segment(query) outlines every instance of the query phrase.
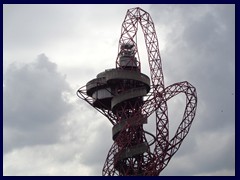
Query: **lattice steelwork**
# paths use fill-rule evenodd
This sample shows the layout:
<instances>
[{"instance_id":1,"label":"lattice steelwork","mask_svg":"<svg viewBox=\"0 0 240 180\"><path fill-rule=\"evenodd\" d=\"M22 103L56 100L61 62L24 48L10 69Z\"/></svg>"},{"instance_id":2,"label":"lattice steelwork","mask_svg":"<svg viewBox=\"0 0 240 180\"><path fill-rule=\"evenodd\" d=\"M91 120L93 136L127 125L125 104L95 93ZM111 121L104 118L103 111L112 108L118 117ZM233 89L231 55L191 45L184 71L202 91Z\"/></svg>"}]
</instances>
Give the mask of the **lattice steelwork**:
<instances>
[{"instance_id":1,"label":"lattice steelwork","mask_svg":"<svg viewBox=\"0 0 240 180\"><path fill-rule=\"evenodd\" d=\"M88 103L108 118L113 125L112 132L112 138L114 142L109 151L103 169L102 174L111 176L116 175L128 175L157 176L166 167L172 157L179 148L183 140L188 133L196 112L197 100L196 88L186 81L173 84L165 88L160 54L154 25L149 13L138 7L128 10L122 26L116 63L116 68L106 70L98 74L96 78L90 81L84 86L77 91L77 95ZM186 95L186 105L182 121L179 126L174 136L169 141L167 101L181 92ZM150 69L151 79L146 75L141 72L141 65L136 40L136 35L139 23L144 35ZM154 112L156 116L156 134L145 131L143 127L147 122L148 117ZM147 141L147 136L153 137L151 141Z\"/></svg>"}]
</instances>

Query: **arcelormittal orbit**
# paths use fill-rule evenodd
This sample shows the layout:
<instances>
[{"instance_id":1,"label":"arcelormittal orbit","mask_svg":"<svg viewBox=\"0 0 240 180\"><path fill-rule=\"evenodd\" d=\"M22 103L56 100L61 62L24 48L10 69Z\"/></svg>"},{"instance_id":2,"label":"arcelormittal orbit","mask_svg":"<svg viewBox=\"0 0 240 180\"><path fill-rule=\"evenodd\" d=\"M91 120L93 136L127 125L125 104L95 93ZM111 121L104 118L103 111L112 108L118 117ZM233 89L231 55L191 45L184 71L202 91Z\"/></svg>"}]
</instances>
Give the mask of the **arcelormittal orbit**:
<instances>
[{"instance_id":1,"label":"arcelormittal orbit","mask_svg":"<svg viewBox=\"0 0 240 180\"><path fill-rule=\"evenodd\" d=\"M189 131L196 112L197 100L196 88L186 81L175 83L167 87L165 87L158 41L153 21L149 13L138 7L128 10L122 25L121 33L116 61L116 67L113 69L108 69L98 74L96 78L91 80L77 91L77 95L88 103L93 107L107 117L112 125L112 135L113 143L108 153L102 172L103 175L112 176L157 176L167 165L172 157L177 151ZM182 120L173 137L169 140L169 126L167 101L180 93L186 94L186 106ZM136 38L138 27L141 27L143 32L146 46L150 71L150 78L141 72L141 67ZM144 124L146 124L149 116L155 113L156 123L156 132L147 132L144 128Z\"/></svg>"}]
</instances>

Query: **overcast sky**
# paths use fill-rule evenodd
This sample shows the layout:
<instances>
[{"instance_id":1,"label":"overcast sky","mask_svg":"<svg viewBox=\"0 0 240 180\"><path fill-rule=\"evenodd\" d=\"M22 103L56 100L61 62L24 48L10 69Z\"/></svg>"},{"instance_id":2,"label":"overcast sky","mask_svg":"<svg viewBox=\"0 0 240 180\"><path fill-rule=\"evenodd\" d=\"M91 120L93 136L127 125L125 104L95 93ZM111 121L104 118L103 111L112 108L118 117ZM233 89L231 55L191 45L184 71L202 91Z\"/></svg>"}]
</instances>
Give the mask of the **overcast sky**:
<instances>
[{"instance_id":1,"label":"overcast sky","mask_svg":"<svg viewBox=\"0 0 240 180\"><path fill-rule=\"evenodd\" d=\"M235 5L100 5L15 5L3 4L3 96L4 100L3 115L3 145L4 149L3 162L3 175L100 175L108 152L113 142L111 136L112 127L106 118L76 96L77 89L85 84L103 70L115 67L115 62L122 23L124 19L127 9L138 6L150 13L155 25L158 37L166 86L177 82L186 80L196 87L198 96L197 112L189 133L179 150L160 175L235 175ZM185 106L185 95L180 95L169 101L170 134L174 133L181 119ZM143 72L149 74L145 45L142 40L141 30L138 34L139 39L138 44L141 57ZM150 124L155 120L150 116Z\"/></svg>"}]
</instances>

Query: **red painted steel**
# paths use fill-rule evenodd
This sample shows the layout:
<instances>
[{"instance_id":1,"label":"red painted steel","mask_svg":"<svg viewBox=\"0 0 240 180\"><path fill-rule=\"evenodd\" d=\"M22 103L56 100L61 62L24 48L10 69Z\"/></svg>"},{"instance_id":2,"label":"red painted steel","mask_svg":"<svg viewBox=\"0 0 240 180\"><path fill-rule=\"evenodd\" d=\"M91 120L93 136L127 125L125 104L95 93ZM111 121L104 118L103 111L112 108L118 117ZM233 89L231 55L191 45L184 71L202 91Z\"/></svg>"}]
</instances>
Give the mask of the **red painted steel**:
<instances>
[{"instance_id":1,"label":"red painted steel","mask_svg":"<svg viewBox=\"0 0 240 180\"><path fill-rule=\"evenodd\" d=\"M103 175L122 175L126 176L131 175L156 176L166 167L172 157L180 147L183 140L189 132L192 122L195 116L197 104L197 95L195 87L186 81L173 84L167 87L165 87L158 41L153 21L147 12L138 7L128 10L122 26L121 34L119 42L118 55L116 61L116 69L120 69L130 71L141 72L141 65L137 45L136 36L139 24L143 32L148 56L148 60L150 69L151 81L150 91L148 93L148 85L143 86L142 83L134 80L119 80L112 86L114 90L112 104L115 102L116 106L111 108L105 108L106 104L102 103L102 108L95 107L101 113L108 118L113 125L113 136L114 142L109 151L102 172ZM169 126L167 101L180 93L186 94L186 105L183 118L174 136L169 140ZM145 131L143 127L144 121L155 112L156 120L156 134ZM84 86L77 91L77 95L94 107L95 99L87 94L86 86ZM121 58L125 52L132 53L139 58L132 59L131 66L122 66ZM144 88L148 94L137 97L136 93L144 92ZM130 92L134 92L135 96L130 98ZM150 142L147 136L153 138Z\"/></svg>"}]
</instances>

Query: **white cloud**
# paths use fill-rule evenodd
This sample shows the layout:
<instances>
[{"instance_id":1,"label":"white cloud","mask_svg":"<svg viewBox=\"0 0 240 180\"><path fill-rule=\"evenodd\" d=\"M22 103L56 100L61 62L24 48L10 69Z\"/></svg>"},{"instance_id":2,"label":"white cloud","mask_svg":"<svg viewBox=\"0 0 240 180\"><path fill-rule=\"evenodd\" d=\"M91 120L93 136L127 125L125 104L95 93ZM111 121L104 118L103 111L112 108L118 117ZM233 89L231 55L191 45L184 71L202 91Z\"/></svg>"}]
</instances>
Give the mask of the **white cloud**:
<instances>
[{"instance_id":1,"label":"white cloud","mask_svg":"<svg viewBox=\"0 0 240 180\"><path fill-rule=\"evenodd\" d=\"M66 175L70 176L79 175L90 175L91 167L84 166L80 161L81 155L79 149L79 145L75 145L70 143L62 144L43 145L39 146L33 146L27 147L20 149L16 149L9 153L4 156L4 164L3 169L4 175L13 175L20 176L25 175L30 176L41 175L39 176L50 175Z\"/></svg>"}]
</instances>

